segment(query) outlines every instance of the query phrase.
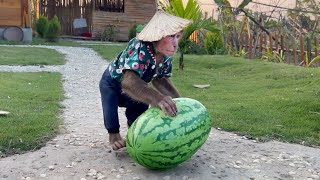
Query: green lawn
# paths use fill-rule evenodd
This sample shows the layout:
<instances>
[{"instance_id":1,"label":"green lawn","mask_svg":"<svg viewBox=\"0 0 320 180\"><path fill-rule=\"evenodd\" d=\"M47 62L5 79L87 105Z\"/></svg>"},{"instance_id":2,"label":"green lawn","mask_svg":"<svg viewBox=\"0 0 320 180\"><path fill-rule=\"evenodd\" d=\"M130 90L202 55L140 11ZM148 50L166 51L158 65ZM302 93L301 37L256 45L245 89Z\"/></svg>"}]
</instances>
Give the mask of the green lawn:
<instances>
[{"instance_id":1,"label":"green lawn","mask_svg":"<svg viewBox=\"0 0 320 180\"><path fill-rule=\"evenodd\" d=\"M61 46L82 46L81 44L76 41L72 40L63 39L59 39L59 41L57 42L50 42L46 41L46 39L35 37L33 37L32 42L30 45L44 45ZM29 45L29 43L20 42L12 41L8 41L0 40L0 44L11 45L22 45L27 44Z\"/></svg>"},{"instance_id":2,"label":"green lawn","mask_svg":"<svg viewBox=\"0 0 320 180\"><path fill-rule=\"evenodd\" d=\"M187 55L185 58L185 66L184 71L180 71L175 68L173 75L173 80L183 96L190 97L198 100L204 104L208 109L212 117L213 125L227 131L232 131L256 139L263 141L273 139L277 139L285 142L298 143L303 143L307 145L320 146L320 68L315 69L299 67L283 64L272 63L255 60L250 60L225 56L199 56ZM191 84L210 84L210 88L206 89L201 89L193 88ZM177 59L174 65L178 68Z\"/></svg>"},{"instance_id":3,"label":"green lawn","mask_svg":"<svg viewBox=\"0 0 320 180\"><path fill-rule=\"evenodd\" d=\"M123 44L119 45L102 45L104 46L98 45L90 45L86 46L89 47L96 51L97 52L107 60L110 61L116 58L119 53L123 50L125 49L127 44Z\"/></svg>"},{"instance_id":4,"label":"green lawn","mask_svg":"<svg viewBox=\"0 0 320 180\"><path fill-rule=\"evenodd\" d=\"M63 98L63 91L60 73L50 73L46 72L28 73L0 72L0 110L9 111L10 115L6 117L0 115L0 152L7 155L40 148L46 141L54 136L58 131L60 120L58 116L61 109L60 102ZM2 46L0 49L0 65L60 65L65 63L64 56L56 51L51 49L30 47L24 47Z\"/></svg>"},{"instance_id":5,"label":"green lawn","mask_svg":"<svg viewBox=\"0 0 320 180\"><path fill-rule=\"evenodd\" d=\"M22 73L0 72L0 82L1 86L0 91L0 110L8 111L10 112L10 116L0 116L0 151L5 154L10 154L22 152L28 150L32 150L37 149L44 145L45 141L54 136L58 131L60 121L58 116L61 109L60 102L63 98L63 90L61 80L62 76L58 73L39 72L35 73Z\"/></svg>"},{"instance_id":6,"label":"green lawn","mask_svg":"<svg viewBox=\"0 0 320 180\"><path fill-rule=\"evenodd\" d=\"M0 46L0 65L60 65L65 63L64 56L56 51L52 49L43 48L27 47L2 46Z\"/></svg>"}]
</instances>

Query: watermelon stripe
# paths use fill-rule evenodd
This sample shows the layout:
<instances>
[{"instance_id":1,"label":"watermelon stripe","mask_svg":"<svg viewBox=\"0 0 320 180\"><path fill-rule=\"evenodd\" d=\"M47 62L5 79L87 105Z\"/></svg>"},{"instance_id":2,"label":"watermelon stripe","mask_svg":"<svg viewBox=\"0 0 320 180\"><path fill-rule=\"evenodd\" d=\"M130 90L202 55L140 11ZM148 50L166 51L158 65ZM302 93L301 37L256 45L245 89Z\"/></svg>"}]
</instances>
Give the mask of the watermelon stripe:
<instances>
[{"instance_id":1,"label":"watermelon stripe","mask_svg":"<svg viewBox=\"0 0 320 180\"><path fill-rule=\"evenodd\" d=\"M198 101L186 98L178 98L175 99L178 109L178 115L175 117L171 117L165 116L163 112L158 108L150 108L137 119L128 131L127 138L127 149L130 156L141 165L151 169L162 169L174 167L188 159L202 146L208 137L211 127L212 122L206 108L200 103Z\"/></svg>"}]
</instances>

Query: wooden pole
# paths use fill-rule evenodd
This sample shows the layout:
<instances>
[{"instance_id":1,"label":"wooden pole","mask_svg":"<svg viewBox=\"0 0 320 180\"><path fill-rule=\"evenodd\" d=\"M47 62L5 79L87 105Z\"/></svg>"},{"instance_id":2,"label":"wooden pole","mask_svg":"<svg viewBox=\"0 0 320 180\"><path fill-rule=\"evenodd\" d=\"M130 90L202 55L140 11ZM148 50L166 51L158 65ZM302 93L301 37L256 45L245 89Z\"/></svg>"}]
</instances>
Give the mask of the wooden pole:
<instances>
[{"instance_id":1,"label":"wooden pole","mask_svg":"<svg viewBox=\"0 0 320 180\"><path fill-rule=\"evenodd\" d=\"M282 53L284 53L284 37L282 33L280 37L280 42Z\"/></svg>"},{"instance_id":2,"label":"wooden pole","mask_svg":"<svg viewBox=\"0 0 320 180\"><path fill-rule=\"evenodd\" d=\"M266 53L268 46L267 39L267 35L265 32L263 35L264 47Z\"/></svg>"},{"instance_id":3,"label":"wooden pole","mask_svg":"<svg viewBox=\"0 0 320 180\"><path fill-rule=\"evenodd\" d=\"M318 42L318 38L316 37L314 37L315 47L314 46L315 50L315 56L316 58L319 54L318 47L319 43ZM317 65L320 65L320 61L319 62L318 60Z\"/></svg>"},{"instance_id":4,"label":"wooden pole","mask_svg":"<svg viewBox=\"0 0 320 180\"><path fill-rule=\"evenodd\" d=\"M269 37L269 46L271 53L273 50L273 37L272 39L273 36L270 32Z\"/></svg>"},{"instance_id":5,"label":"wooden pole","mask_svg":"<svg viewBox=\"0 0 320 180\"><path fill-rule=\"evenodd\" d=\"M245 52L249 52L249 47L248 49L249 45L249 38L250 38L248 33L246 33L245 46Z\"/></svg>"},{"instance_id":6,"label":"wooden pole","mask_svg":"<svg viewBox=\"0 0 320 180\"><path fill-rule=\"evenodd\" d=\"M318 42L318 38L316 37L314 37L315 47L314 46L315 52L315 53L316 58L319 54L318 47L319 43Z\"/></svg>"},{"instance_id":7,"label":"wooden pole","mask_svg":"<svg viewBox=\"0 0 320 180\"><path fill-rule=\"evenodd\" d=\"M306 63L309 64L312 59L311 49L312 47L311 48L312 44L311 46L311 40L308 36L307 38L307 56Z\"/></svg>"},{"instance_id":8,"label":"wooden pole","mask_svg":"<svg viewBox=\"0 0 320 180\"><path fill-rule=\"evenodd\" d=\"M290 39L288 35L285 36L286 46L286 60L289 65L290 63L290 58L289 43Z\"/></svg>"},{"instance_id":9,"label":"wooden pole","mask_svg":"<svg viewBox=\"0 0 320 180\"><path fill-rule=\"evenodd\" d=\"M305 61L304 58L305 60L304 53L304 41L303 36L304 35L300 34L300 59L301 57L300 65L301 65L306 62Z\"/></svg>"},{"instance_id":10,"label":"wooden pole","mask_svg":"<svg viewBox=\"0 0 320 180\"><path fill-rule=\"evenodd\" d=\"M249 59L252 59L253 55L252 48L252 38L253 40L252 35L251 38L250 36L248 40L249 44Z\"/></svg>"},{"instance_id":11,"label":"wooden pole","mask_svg":"<svg viewBox=\"0 0 320 180\"><path fill-rule=\"evenodd\" d=\"M293 45L292 49L293 47L293 53L294 63L296 66L297 62L297 57L296 46L295 39L292 35L291 42L292 40L292 47Z\"/></svg>"},{"instance_id":12,"label":"wooden pole","mask_svg":"<svg viewBox=\"0 0 320 180\"><path fill-rule=\"evenodd\" d=\"M260 42L259 46L259 50L261 57L262 55L263 46L262 48L263 45L263 33L259 33L259 44Z\"/></svg>"},{"instance_id":13,"label":"wooden pole","mask_svg":"<svg viewBox=\"0 0 320 180\"><path fill-rule=\"evenodd\" d=\"M279 43L277 31L275 34L275 51L278 52Z\"/></svg>"},{"instance_id":14,"label":"wooden pole","mask_svg":"<svg viewBox=\"0 0 320 180\"><path fill-rule=\"evenodd\" d=\"M241 50L243 46L242 43L242 33L240 33L239 36L239 49Z\"/></svg>"}]
</instances>

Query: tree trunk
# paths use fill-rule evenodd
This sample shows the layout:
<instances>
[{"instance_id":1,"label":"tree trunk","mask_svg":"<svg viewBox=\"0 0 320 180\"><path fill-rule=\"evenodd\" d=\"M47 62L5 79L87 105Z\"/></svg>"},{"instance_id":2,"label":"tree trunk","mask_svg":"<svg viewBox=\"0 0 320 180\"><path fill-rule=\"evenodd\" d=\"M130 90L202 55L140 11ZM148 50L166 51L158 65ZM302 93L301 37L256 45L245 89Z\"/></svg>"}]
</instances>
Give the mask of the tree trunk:
<instances>
[{"instance_id":1,"label":"tree trunk","mask_svg":"<svg viewBox=\"0 0 320 180\"><path fill-rule=\"evenodd\" d=\"M183 70L184 66L184 52L182 51L180 52L179 65L179 69L182 70Z\"/></svg>"}]
</instances>

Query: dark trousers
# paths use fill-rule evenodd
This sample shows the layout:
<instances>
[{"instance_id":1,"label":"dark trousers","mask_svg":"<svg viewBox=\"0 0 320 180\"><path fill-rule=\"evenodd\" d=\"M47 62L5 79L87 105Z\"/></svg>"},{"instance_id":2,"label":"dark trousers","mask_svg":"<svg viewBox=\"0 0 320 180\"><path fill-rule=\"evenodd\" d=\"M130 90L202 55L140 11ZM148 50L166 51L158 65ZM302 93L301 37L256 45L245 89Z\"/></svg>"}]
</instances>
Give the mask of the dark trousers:
<instances>
[{"instance_id":1,"label":"dark trousers","mask_svg":"<svg viewBox=\"0 0 320 180\"><path fill-rule=\"evenodd\" d=\"M111 78L108 68L107 68L104 73L100 81L100 89L102 105L104 121L105 128L107 129L108 133L119 133L120 124L119 123L118 111L118 107L126 107L125 114L127 118L127 123L129 126L144 112L148 109L148 105L134 100L122 93L121 83Z\"/></svg>"}]
</instances>

